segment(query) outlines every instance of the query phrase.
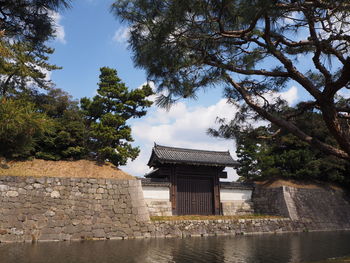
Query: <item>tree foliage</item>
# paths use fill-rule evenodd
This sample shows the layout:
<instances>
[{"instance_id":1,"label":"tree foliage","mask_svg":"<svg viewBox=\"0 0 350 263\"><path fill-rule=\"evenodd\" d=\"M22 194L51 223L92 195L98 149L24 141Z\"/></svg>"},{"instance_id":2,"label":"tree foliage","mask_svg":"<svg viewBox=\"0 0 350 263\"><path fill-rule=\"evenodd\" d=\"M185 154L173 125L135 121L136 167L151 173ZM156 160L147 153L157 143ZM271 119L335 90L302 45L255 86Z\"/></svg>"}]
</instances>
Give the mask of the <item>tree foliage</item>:
<instances>
[{"instance_id":1,"label":"tree foliage","mask_svg":"<svg viewBox=\"0 0 350 263\"><path fill-rule=\"evenodd\" d=\"M96 94L92 99L86 98L81 99L81 106L68 93L56 88L51 88L47 91L28 90L24 92L14 93L8 98L0 101L0 156L12 159L25 159L33 157L41 159L54 160L90 159L102 162L109 161L117 166L126 164L128 159L134 160L139 155L139 149L131 145L132 140L131 129L127 122L130 118L140 118L146 114L146 109L153 104L146 98L154 93L147 84L141 88L130 91L118 77L116 70L105 67L101 69L99 87Z\"/></svg>"},{"instance_id":2,"label":"tree foliage","mask_svg":"<svg viewBox=\"0 0 350 263\"><path fill-rule=\"evenodd\" d=\"M53 49L43 46L38 50L33 47L32 44L24 42L19 42L9 43L3 42L3 47L5 47L8 52L5 56L0 56L0 96L4 97L8 97L18 93L31 91L37 88L48 89L53 86L51 82L47 77L46 74L50 71L60 68L47 62L48 56L53 53Z\"/></svg>"},{"instance_id":3,"label":"tree foliage","mask_svg":"<svg viewBox=\"0 0 350 263\"><path fill-rule=\"evenodd\" d=\"M54 12L60 9L68 7L70 1L62 0L44 0L40 1L32 0L9 0L0 2L0 96L7 96L14 92L19 92L17 90L32 89L37 87L47 89L50 85L50 81L46 79L46 72L59 68L48 63L48 56L53 53L53 49L46 46L45 42L54 36L56 30L53 18Z\"/></svg>"},{"instance_id":4,"label":"tree foliage","mask_svg":"<svg viewBox=\"0 0 350 263\"><path fill-rule=\"evenodd\" d=\"M59 89L51 89L46 93L37 93L35 92L27 99L31 99L35 104L38 112L44 113L52 120L53 124L51 129L38 137L35 152L35 158L52 160L71 159L81 159L87 157L88 150L86 147L87 134L84 122L84 117L80 109L77 101L73 100L69 94Z\"/></svg>"},{"instance_id":5,"label":"tree foliage","mask_svg":"<svg viewBox=\"0 0 350 263\"><path fill-rule=\"evenodd\" d=\"M147 84L140 89L130 91L117 75L117 70L106 67L101 68L99 87L97 90L97 95L91 99L85 98L81 99L81 106L85 116L87 127L89 131L89 139L88 143L90 151L98 161L104 161L108 160L117 166L126 164L128 159L134 160L138 156L139 152L138 147L134 147L129 143L133 141L130 127L126 122L131 118L140 118L146 114L146 108L151 106L152 102L146 99L153 93L151 88Z\"/></svg>"},{"instance_id":6,"label":"tree foliage","mask_svg":"<svg viewBox=\"0 0 350 263\"><path fill-rule=\"evenodd\" d=\"M54 34L53 20L51 15L53 11L57 11L61 8L65 8L69 7L69 1L65 0L8 0L0 2L0 22L1 31L4 31L6 37L21 42L30 42L36 45L40 45L49 39Z\"/></svg>"},{"instance_id":7,"label":"tree foliage","mask_svg":"<svg viewBox=\"0 0 350 263\"><path fill-rule=\"evenodd\" d=\"M350 163L345 160L324 153L324 152L312 147L307 143L301 140L287 131L274 125L255 127L251 126L239 127L233 122L229 123L221 123L220 127L216 130L210 128L209 133L212 135L236 140L238 160L240 164L237 170L241 180L264 180L274 178L280 178L304 180L316 179L317 180L340 183L349 185L350 181L348 177L350 170ZM329 134L320 114L309 111L302 116L295 117L294 121L298 123L300 127L306 130L313 136L332 145L336 144L335 140Z\"/></svg>"},{"instance_id":8,"label":"tree foliage","mask_svg":"<svg viewBox=\"0 0 350 263\"><path fill-rule=\"evenodd\" d=\"M37 112L34 104L24 100L18 100L11 99L0 101L0 155L9 158L25 158L30 157L35 150L36 144L36 138L37 138L50 130L52 126L52 122L45 114Z\"/></svg>"},{"instance_id":9,"label":"tree foliage","mask_svg":"<svg viewBox=\"0 0 350 263\"><path fill-rule=\"evenodd\" d=\"M159 90L167 90L166 95L159 97L158 104L165 106L183 97L195 97L198 90L204 88L221 84L227 86L226 95L231 102L241 106L240 117L235 120L241 122L250 117L266 119L275 125L284 129L308 144L328 154L350 160L349 98L350 62L349 52L350 42L349 34L350 30L349 24L350 0L315 0L311 1L301 0L238 0L190 1L156 0L152 1L140 0L120 0L115 2L112 8L116 15L130 25L130 45L133 51L135 64L148 72L149 78L159 83ZM333 145L319 139L292 121L293 116L303 114L310 110L321 113L324 122L329 132L336 141ZM290 110L282 107L281 99L269 100L267 95L284 89L291 82L303 88L308 95L298 108Z\"/></svg>"},{"instance_id":10,"label":"tree foliage","mask_svg":"<svg viewBox=\"0 0 350 263\"><path fill-rule=\"evenodd\" d=\"M83 115L78 105L77 101L72 100L70 96L65 92L59 89L52 88L48 92L42 93L35 91L28 93L19 93L1 101L0 119L1 121L0 127L1 131L0 142L1 147L0 156L12 159L24 159L32 157L51 160L70 159L80 159L86 157L88 149L85 148L86 135Z\"/></svg>"}]
</instances>

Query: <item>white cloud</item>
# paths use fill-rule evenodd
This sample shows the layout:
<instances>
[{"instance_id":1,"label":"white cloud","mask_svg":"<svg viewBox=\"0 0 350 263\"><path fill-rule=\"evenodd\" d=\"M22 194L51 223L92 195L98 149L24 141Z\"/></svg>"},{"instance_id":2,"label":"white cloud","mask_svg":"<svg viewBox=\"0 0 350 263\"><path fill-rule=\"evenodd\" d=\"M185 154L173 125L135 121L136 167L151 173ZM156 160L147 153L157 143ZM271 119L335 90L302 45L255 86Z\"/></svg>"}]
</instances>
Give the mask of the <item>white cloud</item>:
<instances>
[{"instance_id":1,"label":"white cloud","mask_svg":"<svg viewBox=\"0 0 350 263\"><path fill-rule=\"evenodd\" d=\"M216 103L207 107L202 106L192 107L187 106L183 101L176 104L168 111L164 109L153 106L146 116L138 121L134 121L132 128L132 135L135 140L135 145L140 145L141 151L139 156L134 162L129 162L127 166L121 168L131 174L137 176L142 176L150 170L147 165L154 143L168 146L210 150L227 151L228 149L235 160L236 156L236 147L234 141L215 138L209 136L205 133L209 127L215 127L215 121L217 117L229 119L228 120L232 119L237 111L237 107L226 102L226 99L221 99ZM279 95L289 103L294 103L297 98L297 88L293 86L288 90L279 94L273 94L274 99ZM235 171L231 168L227 168L229 179L232 180L237 179ZM259 122L258 125L264 125L268 122ZM140 87L146 83L139 86Z\"/></svg>"},{"instance_id":2,"label":"white cloud","mask_svg":"<svg viewBox=\"0 0 350 263\"><path fill-rule=\"evenodd\" d=\"M34 68L45 75L44 80L48 82L52 80L52 72L46 69L47 68L39 67L41 66L31 64ZM32 78L30 77L26 77L25 79L26 85L30 87L31 86L37 86L37 82ZM1 81L4 79L0 79Z\"/></svg>"},{"instance_id":3,"label":"white cloud","mask_svg":"<svg viewBox=\"0 0 350 263\"><path fill-rule=\"evenodd\" d=\"M146 98L149 100L153 102L155 102L157 98L160 94L166 95L167 93L167 91L157 92L157 87L156 87L154 82L152 81L147 81L149 82L145 82L137 87L136 89L141 89L143 86L148 84L151 88L153 90L154 94Z\"/></svg>"},{"instance_id":4,"label":"white cloud","mask_svg":"<svg viewBox=\"0 0 350 263\"><path fill-rule=\"evenodd\" d=\"M128 27L122 27L124 26L120 27L115 31L113 38L113 42L114 41L118 43L122 43L125 44L129 38L130 36L130 28Z\"/></svg>"},{"instance_id":5,"label":"white cloud","mask_svg":"<svg viewBox=\"0 0 350 263\"><path fill-rule=\"evenodd\" d=\"M339 95L346 98L350 98L350 89L343 88L341 89L336 93Z\"/></svg>"},{"instance_id":6,"label":"white cloud","mask_svg":"<svg viewBox=\"0 0 350 263\"><path fill-rule=\"evenodd\" d=\"M297 87L293 86L291 88L285 91L281 92L270 92L263 94L263 97L270 103L271 103L275 102L277 98L279 98L285 100L290 105L292 105L296 103L299 97L298 96L298 91ZM264 104L264 100L262 98L258 97L256 97L256 101L261 105Z\"/></svg>"},{"instance_id":7,"label":"white cloud","mask_svg":"<svg viewBox=\"0 0 350 263\"><path fill-rule=\"evenodd\" d=\"M147 81L149 82L145 82L137 87L137 89L141 89L143 86L148 84L152 89L154 91L156 91L155 83L152 81Z\"/></svg>"},{"instance_id":8,"label":"white cloud","mask_svg":"<svg viewBox=\"0 0 350 263\"><path fill-rule=\"evenodd\" d=\"M215 104L208 107L199 107L189 108L185 103L181 102L177 103L168 111L161 108L154 108L143 120L132 125L132 133L135 140L138 144L142 144L141 152L139 157L135 161L130 163L122 169L134 175L141 176L145 174L149 169L147 164L154 142L161 145L209 150L216 150L223 151L230 150L232 156L235 156L235 149L233 141L213 138L206 134L206 130L214 125L217 116L231 118L237 110L235 106L227 104L225 98ZM233 169L229 167L230 178L233 179L234 173Z\"/></svg>"},{"instance_id":9,"label":"white cloud","mask_svg":"<svg viewBox=\"0 0 350 263\"><path fill-rule=\"evenodd\" d=\"M292 25L295 24L296 19L298 19L302 18L300 13L298 12L291 12L287 14L285 18L283 18L281 22L284 24L288 25Z\"/></svg>"},{"instance_id":10,"label":"white cloud","mask_svg":"<svg viewBox=\"0 0 350 263\"><path fill-rule=\"evenodd\" d=\"M281 98L287 101L289 105L293 105L298 99L298 91L297 87L293 86L290 89L284 92L279 93Z\"/></svg>"},{"instance_id":11,"label":"white cloud","mask_svg":"<svg viewBox=\"0 0 350 263\"><path fill-rule=\"evenodd\" d=\"M64 26L60 24L62 17L59 13L54 11L50 11L49 14L52 19L54 23L54 28L55 32L54 35L57 41L61 42L62 44L66 44L65 33Z\"/></svg>"},{"instance_id":12,"label":"white cloud","mask_svg":"<svg viewBox=\"0 0 350 263\"><path fill-rule=\"evenodd\" d=\"M40 71L45 74L45 80L47 81L51 81L52 77L52 71L50 71L44 68L39 68Z\"/></svg>"}]
</instances>

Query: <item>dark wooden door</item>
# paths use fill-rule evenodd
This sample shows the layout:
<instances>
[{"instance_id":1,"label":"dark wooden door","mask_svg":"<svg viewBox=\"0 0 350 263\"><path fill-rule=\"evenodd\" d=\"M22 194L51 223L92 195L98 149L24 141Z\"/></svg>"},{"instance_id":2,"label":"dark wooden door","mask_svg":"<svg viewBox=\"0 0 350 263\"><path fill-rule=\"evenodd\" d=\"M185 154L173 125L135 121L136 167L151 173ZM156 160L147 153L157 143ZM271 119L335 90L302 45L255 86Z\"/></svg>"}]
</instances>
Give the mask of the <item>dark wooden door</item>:
<instances>
[{"instance_id":1,"label":"dark wooden door","mask_svg":"<svg viewBox=\"0 0 350 263\"><path fill-rule=\"evenodd\" d=\"M213 177L183 176L179 176L177 182L177 196L176 209L178 215L210 215L214 213L213 198Z\"/></svg>"}]
</instances>

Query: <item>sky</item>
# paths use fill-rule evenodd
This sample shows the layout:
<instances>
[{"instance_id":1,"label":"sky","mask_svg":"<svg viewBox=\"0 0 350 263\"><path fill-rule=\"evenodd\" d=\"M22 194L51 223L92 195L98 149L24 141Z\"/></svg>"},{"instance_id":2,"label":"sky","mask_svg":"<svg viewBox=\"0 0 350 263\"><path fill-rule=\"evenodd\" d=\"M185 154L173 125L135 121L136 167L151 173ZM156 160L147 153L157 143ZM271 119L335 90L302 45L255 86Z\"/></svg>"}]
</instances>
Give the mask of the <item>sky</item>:
<instances>
[{"instance_id":1,"label":"sky","mask_svg":"<svg viewBox=\"0 0 350 263\"><path fill-rule=\"evenodd\" d=\"M52 17L56 24L56 38L49 44L55 48L55 52L50 58L50 62L63 68L48 74L58 88L65 90L76 99L95 96L97 87L99 68L105 66L114 68L118 71L118 75L130 89L135 89L146 83L146 75L144 71L134 66L132 60L132 53L128 48L127 42L128 34L127 27L119 22L110 11L110 7L113 1L109 0L78 0L73 2L71 8L59 13L53 13ZM214 138L207 135L206 130L211 127L215 127L215 119L218 117L231 119L237 109L232 105L227 104L223 96L223 91L221 86L199 94L197 100L185 100L181 101L167 111L156 106L152 106L145 117L129 122L132 128L132 134L135 141L133 146L139 146L141 151L139 157L134 161L119 168L135 176L142 176L150 170L147 165L154 143L169 146L222 151L229 150L232 156L236 158L234 141ZM300 90L291 85L280 95L292 105L300 98ZM228 168L229 181L237 179L235 172L232 168Z\"/></svg>"}]
</instances>

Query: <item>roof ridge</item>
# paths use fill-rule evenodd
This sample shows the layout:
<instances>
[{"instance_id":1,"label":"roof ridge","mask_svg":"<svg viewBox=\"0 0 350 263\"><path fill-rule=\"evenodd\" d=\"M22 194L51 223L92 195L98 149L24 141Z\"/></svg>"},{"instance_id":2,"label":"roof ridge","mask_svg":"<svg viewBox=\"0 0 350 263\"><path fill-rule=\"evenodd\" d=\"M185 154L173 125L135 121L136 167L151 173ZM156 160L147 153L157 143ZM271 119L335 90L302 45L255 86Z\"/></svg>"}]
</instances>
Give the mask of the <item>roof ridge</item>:
<instances>
[{"instance_id":1,"label":"roof ridge","mask_svg":"<svg viewBox=\"0 0 350 263\"><path fill-rule=\"evenodd\" d=\"M193 152L194 151L210 153L228 153L229 155L229 150L225 151L213 151L209 150L195 149L186 148L178 147L162 146L164 145L155 144L154 147L155 149L159 147L160 148L164 148L176 150L181 151Z\"/></svg>"}]
</instances>

